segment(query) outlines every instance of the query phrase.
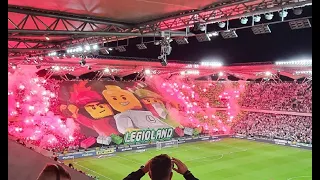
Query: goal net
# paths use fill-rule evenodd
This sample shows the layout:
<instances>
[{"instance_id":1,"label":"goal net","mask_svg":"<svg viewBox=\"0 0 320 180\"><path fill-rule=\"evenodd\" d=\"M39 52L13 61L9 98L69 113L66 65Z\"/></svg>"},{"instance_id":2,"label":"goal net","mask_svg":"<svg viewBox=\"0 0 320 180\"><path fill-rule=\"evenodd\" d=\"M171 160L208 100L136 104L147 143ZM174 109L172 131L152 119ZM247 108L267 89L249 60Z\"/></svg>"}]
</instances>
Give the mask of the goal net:
<instances>
[{"instance_id":1,"label":"goal net","mask_svg":"<svg viewBox=\"0 0 320 180\"><path fill-rule=\"evenodd\" d=\"M162 148L174 147L178 147L178 140L173 140L169 141L160 141L156 142L156 149L159 150L164 149Z\"/></svg>"}]
</instances>

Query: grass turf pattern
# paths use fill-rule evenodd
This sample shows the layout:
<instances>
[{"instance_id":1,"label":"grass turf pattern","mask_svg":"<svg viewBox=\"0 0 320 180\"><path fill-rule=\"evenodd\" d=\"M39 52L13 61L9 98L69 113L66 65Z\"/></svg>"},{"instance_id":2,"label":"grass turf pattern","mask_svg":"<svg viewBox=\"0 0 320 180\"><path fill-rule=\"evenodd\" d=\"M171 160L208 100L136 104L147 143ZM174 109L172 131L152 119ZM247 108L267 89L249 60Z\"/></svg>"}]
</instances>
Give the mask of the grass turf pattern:
<instances>
[{"instance_id":1,"label":"grass turf pattern","mask_svg":"<svg viewBox=\"0 0 320 180\"><path fill-rule=\"evenodd\" d=\"M312 180L312 151L296 148L245 140L228 138L217 142L212 142L204 141L192 143L181 144L175 148L167 148L160 150L152 149L148 149L144 152L138 153L131 151L116 154L115 156L102 158L92 157L65 161L65 163L72 162L75 168L95 176L99 177L99 180L121 180L131 172L137 170L140 166L145 164L150 158L160 154L166 154L178 158L184 162L195 176L201 180ZM174 172L173 180L183 180L182 176ZM150 179L147 174L142 180Z\"/></svg>"}]
</instances>

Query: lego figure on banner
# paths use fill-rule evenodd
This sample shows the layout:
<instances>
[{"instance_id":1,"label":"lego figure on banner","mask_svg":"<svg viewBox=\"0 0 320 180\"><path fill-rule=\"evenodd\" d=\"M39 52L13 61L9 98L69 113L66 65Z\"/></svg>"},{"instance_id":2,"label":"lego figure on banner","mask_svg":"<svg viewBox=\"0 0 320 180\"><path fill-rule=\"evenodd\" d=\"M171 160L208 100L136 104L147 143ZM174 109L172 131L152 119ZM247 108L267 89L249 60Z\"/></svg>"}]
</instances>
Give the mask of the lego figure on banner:
<instances>
[{"instance_id":1,"label":"lego figure on banner","mask_svg":"<svg viewBox=\"0 0 320 180\"><path fill-rule=\"evenodd\" d=\"M142 106L139 100L129 91L122 89L118 86L114 85L107 85L106 88L102 93L105 99L106 99L113 109L119 112L124 112L128 110L132 110L137 109L141 110L142 108Z\"/></svg>"},{"instance_id":2,"label":"lego figure on banner","mask_svg":"<svg viewBox=\"0 0 320 180\"><path fill-rule=\"evenodd\" d=\"M155 116L159 118L166 119L168 114L168 113L164 104L161 97L157 94L149 90L145 89L139 89L134 92L141 100L141 101L148 110Z\"/></svg>"},{"instance_id":3,"label":"lego figure on banner","mask_svg":"<svg viewBox=\"0 0 320 180\"><path fill-rule=\"evenodd\" d=\"M100 135L108 136L113 133L117 134L118 133L115 122L113 118L114 113L112 109L105 101L101 95L95 91L91 90L91 87L86 87L87 82L83 81L78 84L73 84L73 90L70 94L69 105L60 105L60 110L68 116L72 117L80 123L96 131Z\"/></svg>"},{"instance_id":4,"label":"lego figure on banner","mask_svg":"<svg viewBox=\"0 0 320 180\"><path fill-rule=\"evenodd\" d=\"M108 102L113 109L120 112L114 116L116 122L117 128L120 133L125 134L125 132L139 129L152 128L157 128L170 127L168 125L155 116L149 111L144 111L140 102L134 95L134 94L127 90L122 89L118 86L112 85L107 85L105 91L104 89L102 93L104 97Z\"/></svg>"}]
</instances>

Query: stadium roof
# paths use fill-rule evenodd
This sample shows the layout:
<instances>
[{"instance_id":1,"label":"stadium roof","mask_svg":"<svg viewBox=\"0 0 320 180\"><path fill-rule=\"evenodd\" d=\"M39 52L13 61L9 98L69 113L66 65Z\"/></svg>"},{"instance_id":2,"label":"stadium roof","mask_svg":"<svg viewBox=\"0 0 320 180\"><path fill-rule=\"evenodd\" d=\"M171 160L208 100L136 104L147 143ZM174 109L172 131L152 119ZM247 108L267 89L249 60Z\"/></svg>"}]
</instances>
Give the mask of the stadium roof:
<instances>
[{"instance_id":1,"label":"stadium roof","mask_svg":"<svg viewBox=\"0 0 320 180\"><path fill-rule=\"evenodd\" d=\"M156 19L162 17L170 15L174 13L187 11L196 9L200 9L204 8L209 5L216 3L222 2L227 0L208 0L192 1L170 0L120 0L116 1L112 0L48 0L44 3L38 0L27 0L23 1L19 0L9 0L9 4L11 5L28 7L34 9L39 9L60 12L75 14L82 16L86 16L97 17L105 19L109 19L110 21L119 22L119 24L128 24L139 23Z\"/></svg>"},{"instance_id":2,"label":"stadium roof","mask_svg":"<svg viewBox=\"0 0 320 180\"><path fill-rule=\"evenodd\" d=\"M8 0L8 45L9 57L23 55L29 55L46 54L53 51L65 50L73 46L97 43L104 47L104 43L124 39L128 39L134 37L161 37L164 31L169 32L171 37L185 37L185 28L189 27L193 27L195 23L208 24L257 15L273 12L278 12L283 10L312 5L312 0L303 0L299 1L291 0L283 0L279 1L269 0L202 0L194 1L162 0L120 0L116 1L110 0L50 0L46 1L34 0ZM188 36L195 36L189 32Z\"/></svg>"}]
</instances>

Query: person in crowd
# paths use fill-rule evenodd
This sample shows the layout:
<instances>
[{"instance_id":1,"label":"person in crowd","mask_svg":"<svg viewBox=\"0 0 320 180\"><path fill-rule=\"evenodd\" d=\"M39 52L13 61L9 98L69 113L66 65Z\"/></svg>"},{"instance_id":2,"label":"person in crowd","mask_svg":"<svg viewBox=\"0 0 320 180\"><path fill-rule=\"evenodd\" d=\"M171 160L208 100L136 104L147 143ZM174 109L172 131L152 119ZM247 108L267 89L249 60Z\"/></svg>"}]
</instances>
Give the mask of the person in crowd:
<instances>
[{"instance_id":1,"label":"person in crowd","mask_svg":"<svg viewBox=\"0 0 320 180\"><path fill-rule=\"evenodd\" d=\"M73 169L74 169L74 167L72 163L69 163L68 166Z\"/></svg>"},{"instance_id":2,"label":"person in crowd","mask_svg":"<svg viewBox=\"0 0 320 180\"><path fill-rule=\"evenodd\" d=\"M71 176L70 175L61 165L55 164L48 164L42 171L37 179L38 180L71 180Z\"/></svg>"},{"instance_id":3,"label":"person in crowd","mask_svg":"<svg viewBox=\"0 0 320 180\"><path fill-rule=\"evenodd\" d=\"M126 177L122 180L140 180L147 172L151 180L171 180L173 176L173 174L172 170L173 170L182 175L185 179L186 180L198 180L198 179L194 177L192 173L190 172L185 164L178 159L173 157L171 158L166 154L163 154L156 156L150 160L145 164L145 166L140 167L140 169L136 171L131 173Z\"/></svg>"}]
</instances>

